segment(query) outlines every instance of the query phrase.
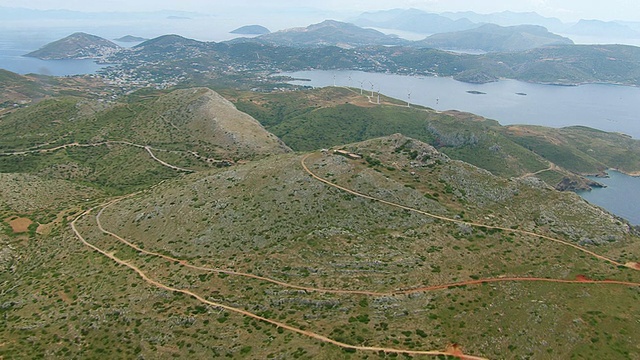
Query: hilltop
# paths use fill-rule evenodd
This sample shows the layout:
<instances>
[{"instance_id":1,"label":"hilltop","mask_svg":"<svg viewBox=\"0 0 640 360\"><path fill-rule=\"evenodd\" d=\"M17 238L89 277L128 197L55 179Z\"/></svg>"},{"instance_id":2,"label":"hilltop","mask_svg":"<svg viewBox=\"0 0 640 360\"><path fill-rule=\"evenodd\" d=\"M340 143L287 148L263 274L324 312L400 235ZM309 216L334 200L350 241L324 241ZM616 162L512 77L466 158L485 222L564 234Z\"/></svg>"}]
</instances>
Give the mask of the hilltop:
<instances>
[{"instance_id":1,"label":"hilltop","mask_svg":"<svg viewBox=\"0 0 640 360\"><path fill-rule=\"evenodd\" d=\"M544 46L566 44L573 44L573 41L565 37L551 33L544 27L532 25L524 25L505 27L492 24L486 24L476 28L457 32L436 34L416 43L415 45L441 49L458 50L479 50L487 52L507 52L522 51Z\"/></svg>"},{"instance_id":2,"label":"hilltop","mask_svg":"<svg viewBox=\"0 0 640 360\"><path fill-rule=\"evenodd\" d=\"M121 47L110 41L100 37L80 32L78 32L59 40L51 43L37 50L23 56L33 57L45 60L68 59L95 59L104 58L113 54L120 50Z\"/></svg>"}]
</instances>

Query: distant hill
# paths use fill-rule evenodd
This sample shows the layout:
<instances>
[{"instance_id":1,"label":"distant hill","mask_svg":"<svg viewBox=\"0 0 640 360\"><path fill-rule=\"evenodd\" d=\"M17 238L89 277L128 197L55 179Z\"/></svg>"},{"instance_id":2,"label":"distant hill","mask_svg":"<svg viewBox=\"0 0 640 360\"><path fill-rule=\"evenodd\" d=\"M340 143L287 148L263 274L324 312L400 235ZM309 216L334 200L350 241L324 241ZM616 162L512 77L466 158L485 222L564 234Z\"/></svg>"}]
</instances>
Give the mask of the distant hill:
<instances>
[{"instance_id":1,"label":"distant hill","mask_svg":"<svg viewBox=\"0 0 640 360\"><path fill-rule=\"evenodd\" d=\"M33 57L45 60L60 59L90 59L103 58L113 54L121 49L121 47L110 41L94 35L78 32L62 39L48 44L40 49L24 55L28 57Z\"/></svg>"},{"instance_id":2,"label":"distant hill","mask_svg":"<svg viewBox=\"0 0 640 360\"><path fill-rule=\"evenodd\" d=\"M149 40L150 39L135 36L129 35L127 35L120 38L114 39L115 41L126 42L141 42Z\"/></svg>"},{"instance_id":3,"label":"distant hill","mask_svg":"<svg viewBox=\"0 0 640 360\"><path fill-rule=\"evenodd\" d=\"M147 60L159 58L167 59L184 58L186 54L193 55L191 54L199 53L207 48L207 43L183 37L178 35L170 34L151 39L136 45L132 48L137 56L141 56L141 60Z\"/></svg>"},{"instance_id":4,"label":"distant hill","mask_svg":"<svg viewBox=\"0 0 640 360\"><path fill-rule=\"evenodd\" d=\"M42 97L47 93L40 84L33 79L0 68L0 112L2 108L12 107L23 102L29 102L34 98Z\"/></svg>"},{"instance_id":5,"label":"distant hill","mask_svg":"<svg viewBox=\"0 0 640 360\"><path fill-rule=\"evenodd\" d=\"M477 28L463 31L448 33L436 34L416 43L419 46L431 47L441 49L464 50L480 50L488 52L502 52L521 51L548 45L569 44L573 44L572 40L550 32L544 27L533 25L524 25L504 27L492 24L486 24Z\"/></svg>"},{"instance_id":6,"label":"distant hill","mask_svg":"<svg viewBox=\"0 0 640 360\"><path fill-rule=\"evenodd\" d=\"M395 9L391 10L364 13L352 20L354 24L364 27L372 27L401 30L425 34L430 34L457 31L471 29L480 25L464 18L453 20L437 14L430 13L415 9Z\"/></svg>"},{"instance_id":7,"label":"distant hill","mask_svg":"<svg viewBox=\"0 0 640 360\"><path fill-rule=\"evenodd\" d=\"M230 33L236 34L251 35L262 35L271 33L271 32L268 28L258 25L246 25L248 26L243 26L232 31Z\"/></svg>"},{"instance_id":8,"label":"distant hill","mask_svg":"<svg viewBox=\"0 0 640 360\"><path fill-rule=\"evenodd\" d=\"M280 31L258 37L257 39L264 42L278 45L298 47L339 46L339 47L350 48L361 46L380 45L401 45L408 42L395 36L387 35L372 29L364 29L352 24L331 20L327 20L321 23L311 25L305 28L294 28Z\"/></svg>"},{"instance_id":9,"label":"distant hill","mask_svg":"<svg viewBox=\"0 0 640 360\"><path fill-rule=\"evenodd\" d=\"M560 31L567 27L562 21L556 18L551 18L542 16L534 12L519 12L505 11L496 13L484 14L480 14L470 11L464 12L447 12L440 14L443 16L454 20L467 19L475 23L491 23L503 26L528 25L536 25L543 26L553 31Z\"/></svg>"},{"instance_id":10,"label":"distant hill","mask_svg":"<svg viewBox=\"0 0 640 360\"><path fill-rule=\"evenodd\" d=\"M628 26L614 21L608 22L597 20L586 20L582 19L576 24L567 29L565 33L569 34L587 36L612 37L617 38L640 38L640 32L632 29Z\"/></svg>"}]
</instances>

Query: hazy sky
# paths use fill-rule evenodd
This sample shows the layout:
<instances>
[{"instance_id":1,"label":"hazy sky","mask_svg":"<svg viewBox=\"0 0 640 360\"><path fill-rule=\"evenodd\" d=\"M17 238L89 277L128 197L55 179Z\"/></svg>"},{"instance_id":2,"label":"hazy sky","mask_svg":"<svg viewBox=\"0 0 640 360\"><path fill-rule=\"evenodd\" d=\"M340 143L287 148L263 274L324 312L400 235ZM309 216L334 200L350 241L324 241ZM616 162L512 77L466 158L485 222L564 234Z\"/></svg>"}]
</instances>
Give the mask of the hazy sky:
<instances>
[{"instance_id":1,"label":"hazy sky","mask_svg":"<svg viewBox=\"0 0 640 360\"><path fill-rule=\"evenodd\" d=\"M348 13L396 8L407 8L411 7L434 12L455 11L473 11L481 13L497 12L507 10L522 12L534 11L546 16L554 16L566 21L575 21L579 19L622 20L640 21L640 0L392 0L328 0L316 1L284 0L235 0L231 1L209 0L103 0L99 1L81 0L27 0L20 2L13 0L0 0L0 6L45 9L67 9L83 11L144 11L165 9L217 13L244 9L250 13L263 8L295 8L305 7L339 13L344 11Z\"/></svg>"}]
</instances>

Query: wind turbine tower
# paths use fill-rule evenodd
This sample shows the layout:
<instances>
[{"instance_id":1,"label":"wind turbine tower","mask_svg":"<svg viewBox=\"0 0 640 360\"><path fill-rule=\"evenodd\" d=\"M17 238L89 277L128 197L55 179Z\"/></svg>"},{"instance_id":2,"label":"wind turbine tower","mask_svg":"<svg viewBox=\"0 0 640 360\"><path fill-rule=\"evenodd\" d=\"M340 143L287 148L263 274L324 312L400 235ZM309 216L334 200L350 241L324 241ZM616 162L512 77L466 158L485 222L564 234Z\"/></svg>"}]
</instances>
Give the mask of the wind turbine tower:
<instances>
[{"instance_id":1,"label":"wind turbine tower","mask_svg":"<svg viewBox=\"0 0 640 360\"><path fill-rule=\"evenodd\" d=\"M411 101L411 92L408 92L408 96L407 107L410 107Z\"/></svg>"},{"instance_id":2,"label":"wind turbine tower","mask_svg":"<svg viewBox=\"0 0 640 360\"><path fill-rule=\"evenodd\" d=\"M363 95L363 88L364 80L362 81L360 81L360 85L361 95Z\"/></svg>"}]
</instances>

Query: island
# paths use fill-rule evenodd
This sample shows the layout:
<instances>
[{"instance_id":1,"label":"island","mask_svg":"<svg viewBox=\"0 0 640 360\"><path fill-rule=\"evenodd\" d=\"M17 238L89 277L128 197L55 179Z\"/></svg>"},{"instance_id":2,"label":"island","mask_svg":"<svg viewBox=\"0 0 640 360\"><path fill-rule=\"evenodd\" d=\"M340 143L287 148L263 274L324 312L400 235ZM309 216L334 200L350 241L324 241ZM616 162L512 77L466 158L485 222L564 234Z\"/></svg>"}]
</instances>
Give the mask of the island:
<instances>
[{"instance_id":1,"label":"island","mask_svg":"<svg viewBox=\"0 0 640 360\"><path fill-rule=\"evenodd\" d=\"M115 39L113 40L115 41L132 43L135 42L141 42L149 40L148 38L139 37L137 36L128 35Z\"/></svg>"},{"instance_id":2,"label":"island","mask_svg":"<svg viewBox=\"0 0 640 360\"><path fill-rule=\"evenodd\" d=\"M260 25L246 25L229 32L234 34L251 35L262 35L271 33L271 31L267 28Z\"/></svg>"}]
</instances>

